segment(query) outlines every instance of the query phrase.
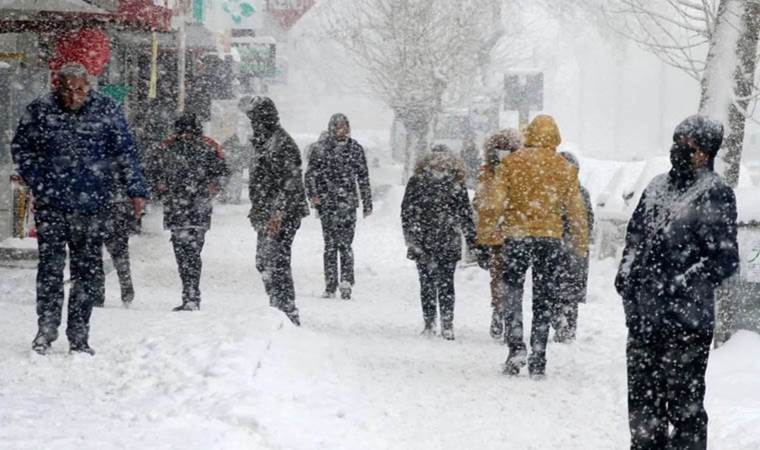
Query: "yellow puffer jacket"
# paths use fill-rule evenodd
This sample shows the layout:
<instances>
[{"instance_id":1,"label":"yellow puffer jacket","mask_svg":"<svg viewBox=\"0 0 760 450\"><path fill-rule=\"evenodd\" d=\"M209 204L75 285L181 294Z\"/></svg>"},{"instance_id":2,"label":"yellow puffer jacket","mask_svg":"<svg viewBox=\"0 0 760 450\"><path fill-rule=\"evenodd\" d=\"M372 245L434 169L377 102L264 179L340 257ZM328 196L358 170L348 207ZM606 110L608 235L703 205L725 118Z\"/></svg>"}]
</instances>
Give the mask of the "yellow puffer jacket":
<instances>
[{"instance_id":1,"label":"yellow puffer jacket","mask_svg":"<svg viewBox=\"0 0 760 450\"><path fill-rule=\"evenodd\" d=\"M559 131L553 117L542 115L534 119L525 132L525 147L503 159L480 204L480 211L490 218L491 226L479 230L478 241L485 245L498 245L506 239L525 237L545 237L561 239L563 235L563 210L566 215L575 249L578 254L586 255L588 247L587 214L581 196L577 170L555 151L561 140Z\"/></svg>"}]
</instances>

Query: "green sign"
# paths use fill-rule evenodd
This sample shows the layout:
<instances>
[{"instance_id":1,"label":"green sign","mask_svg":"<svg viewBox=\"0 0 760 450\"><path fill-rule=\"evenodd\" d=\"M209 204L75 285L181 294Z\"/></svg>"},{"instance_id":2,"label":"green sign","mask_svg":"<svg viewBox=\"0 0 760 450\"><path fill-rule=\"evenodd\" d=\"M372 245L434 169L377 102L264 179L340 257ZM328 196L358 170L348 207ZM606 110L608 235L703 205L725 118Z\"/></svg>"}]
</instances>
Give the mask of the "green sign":
<instances>
[{"instance_id":1,"label":"green sign","mask_svg":"<svg viewBox=\"0 0 760 450\"><path fill-rule=\"evenodd\" d=\"M204 0L193 0L192 9L192 14L193 20L197 23L203 23L205 18Z\"/></svg>"},{"instance_id":2,"label":"green sign","mask_svg":"<svg viewBox=\"0 0 760 450\"><path fill-rule=\"evenodd\" d=\"M222 8L232 19L235 25L240 25L244 19L252 16L256 11L253 5L249 2L245 0L226 0L223 4Z\"/></svg>"}]
</instances>

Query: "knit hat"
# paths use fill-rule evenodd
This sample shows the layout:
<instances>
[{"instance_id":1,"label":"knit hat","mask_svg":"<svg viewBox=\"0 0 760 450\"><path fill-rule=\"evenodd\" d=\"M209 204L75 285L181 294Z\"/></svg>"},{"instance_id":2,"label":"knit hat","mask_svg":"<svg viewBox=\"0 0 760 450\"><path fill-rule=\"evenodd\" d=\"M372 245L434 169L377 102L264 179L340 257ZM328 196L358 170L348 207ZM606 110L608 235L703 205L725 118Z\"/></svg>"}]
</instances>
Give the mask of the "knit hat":
<instances>
[{"instance_id":1,"label":"knit hat","mask_svg":"<svg viewBox=\"0 0 760 450\"><path fill-rule=\"evenodd\" d=\"M703 115L693 115L683 120L674 130L673 138L674 142L678 141L682 138L693 139L702 151L707 153L710 157L714 158L717 154L723 142L724 128L720 122Z\"/></svg>"}]
</instances>

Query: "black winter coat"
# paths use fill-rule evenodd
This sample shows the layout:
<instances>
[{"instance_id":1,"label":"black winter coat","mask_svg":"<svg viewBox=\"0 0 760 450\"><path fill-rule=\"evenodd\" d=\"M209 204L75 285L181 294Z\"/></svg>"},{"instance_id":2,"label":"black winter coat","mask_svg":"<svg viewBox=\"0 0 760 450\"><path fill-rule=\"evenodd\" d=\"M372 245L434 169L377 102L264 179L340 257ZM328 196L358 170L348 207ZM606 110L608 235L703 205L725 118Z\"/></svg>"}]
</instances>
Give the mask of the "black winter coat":
<instances>
[{"instance_id":1,"label":"black winter coat","mask_svg":"<svg viewBox=\"0 0 760 450\"><path fill-rule=\"evenodd\" d=\"M408 250L408 258L415 260L432 258L443 261L459 261L462 255L462 244L461 237L463 233L469 248L476 248L476 234L472 211L464 181L454 174L428 168L412 176L407 184L401 210L402 226Z\"/></svg>"},{"instance_id":2,"label":"black winter coat","mask_svg":"<svg viewBox=\"0 0 760 450\"><path fill-rule=\"evenodd\" d=\"M214 184L220 186L221 178L228 175L229 171L214 142L206 138L180 138L167 140L156 153L151 163L151 170L154 186L164 204L164 228L169 229L193 228L210 229L213 195L209 190L209 185Z\"/></svg>"},{"instance_id":3,"label":"black winter coat","mask_svg":"<svg viewBox=\"0 0 760 450\"><path fill-rule=\"evenodd\" d=\"M249 174L249 196L251 203L251 210L248 216L254 228L258 230L263 229L271 218L277 213L281 213L284 221L291 222L298 221L309 214L302 174L300 152L295 142L291 137L281 126L277 125L270 135L259 143L254 142Z\"/></svg>"},{"instance_id":4,"label":"black winter coat","mask_svg":"<svg viewBox=\"0 0 760 450\"><path fill-rule=\"evenodd\" d=\"M328 211L332 212L343 209L356 209L359 205L359 198L360 194L364 213L372 212L372 202L370 182L365 153L363 148L355 139L350 139L343 145L339 145L335 139L328 137L315 144L310 153L305 178L307 193L309 199L316 197L320 199L319 211Z\"/></svg>"},{"instance_id":5,"label":"black winter coat","mask_svg":"<svg viewBox=\"0 0 760 450\"><path fill-rule=\"evenodd\" d=\"M644 192L628 225L625 248L616 281L616 287L624 302L627 325L635 330L661 329L698 330L712 330L714 326L714 290L724 280L736 272L738 267L737 218L735 195L730 187L714 172L702 169L692 180L680 180L670 173L656 176Z\"/></svg>"}]
</instances>

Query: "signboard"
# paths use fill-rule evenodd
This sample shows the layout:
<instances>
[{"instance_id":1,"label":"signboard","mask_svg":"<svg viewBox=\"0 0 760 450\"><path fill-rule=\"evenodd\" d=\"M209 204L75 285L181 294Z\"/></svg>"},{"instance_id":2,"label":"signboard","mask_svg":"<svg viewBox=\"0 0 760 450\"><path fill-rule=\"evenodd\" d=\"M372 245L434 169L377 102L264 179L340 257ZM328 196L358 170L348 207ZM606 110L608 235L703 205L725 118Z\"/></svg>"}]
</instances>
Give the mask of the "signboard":
<instances>
[{"instance_id":1,"label":"signboard","mask_svg":"<svg viewBox=\"0 0 760 450\"><path fill-rule=\"evenodd\" d=\"M279 21L281 26L286 30L290 29L311 7L315 4L316 0L267 0L267 11Z\"/></svg>"},{"instance_id":2,"label":"signboard","mask_svg":"<svg viewBox=\"0 0 760 450\"><path fill-rule=\"evenodd\" d=\"M519 111L527 110L534 111L539 111L543 109L543 72L534 72L524 71L506 73L504 79L504 107L506 110Z\"/></svg>"},{"instance_id":3,"label":"signboard","mask_svg":"<svg viewBox=\"0 0 760 450\"><path fill-rule=\"evenodd\" d=\"M743 282L760 283L760 230L754 227L740 227L738 230L738 237L740 260L740 276Z\"/></svg>"}]
</instances>

